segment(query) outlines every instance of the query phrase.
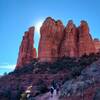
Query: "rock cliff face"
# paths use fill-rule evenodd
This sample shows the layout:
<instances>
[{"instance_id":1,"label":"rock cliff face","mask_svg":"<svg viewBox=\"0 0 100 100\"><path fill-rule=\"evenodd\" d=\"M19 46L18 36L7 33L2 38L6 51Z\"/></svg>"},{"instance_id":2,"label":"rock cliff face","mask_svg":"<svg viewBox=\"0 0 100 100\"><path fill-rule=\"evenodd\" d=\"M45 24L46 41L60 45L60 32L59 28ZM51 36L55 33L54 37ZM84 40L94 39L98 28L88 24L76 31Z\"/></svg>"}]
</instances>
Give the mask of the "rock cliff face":
<instances>
[{"instance_id":1,"label":"rock cliff face","mask_svg":"<svg viewBox=\"0 0 100 100\"><path fill-rule=\"evenodd\" d=\"M40 61L46 62L50 61L50 62L55 60L55 59L59 57L60 46L61 42L62 39L64 34L63 35L64 27L61 21L60 20L56 21L53 19L49 17L44 21L44 22L40 30L41 35L39 44L38 53L38 57Z\"/></svg>"},{"instance_id":2,"label":"rock cliff face","mask_svg":"<svg viewBox=\"0 0 100 100\"><path fill-rule=\"evenodd\" d=\"M19 53L17 61L16 69L20 68L21 67L26 64L30 63L35 57L36 59L36 50L33 45L34 43L33 39L34 35L34 27L30 27L32 28L28 28L30 29L26 32L25 33L23 37L23 39L20 46L19 51Z\"/></svg>"},{"instance_id":3,"label":"rock cliff face","mask_svg":"<svg viewBox=\"0 0 100 100\"><path fill-rule=\"evenodd\" d=\"M89 28L87 22L85 21L81 21L81 23L78 29L79 29L79 56L81 56L85 54L87 54L87 55L91 53L95 53L95 48L92 37L91 36L89 32Z\"/></svg>"},{"instance_id":4,"label":"rock cliff face","mask_svg":"<svg viewBox=\"0 0 100 100\"><path fill-rule=\"evenodd\" d=\"M80 26L78 27L76 27L72 20L69 20L65 28L63 24L60 20L58 20L56 21L50 17L48 17L44 22L40 29L40 38L38 50L38 58L40 62L52 62L59 58L60 57L66 56L73 57L79 57L85 54L89 55L90 53L94 53L100 49L97 48L99 48L98 44L99 42L93 40L89 32L89 28L87 22L82 20ZM36 59L36 50L33 46L34 42L33 40L34 34L34 27L31 27L27 33L26 31L22 41L19 51L19 54L17 64L17 69L18 67L18 66L22 66L22 65L30 63L35 57Z\"/></svg>"},{"instance_id":5,"label":"rock cliff face","mask_svg":"<svg viewBox=\"0 0 100 100\"><path fill-rule=\"evenodd\" d=\"M74 25L72 20L70 20L65 28L63 40L61 46L60 57L66 56L73 57L77 57L78 55L78 48L77 41L78 39L77 34L78 36L77 30L75 25Z\"/></svg>"},{"instance_id":6,"label":"rock cliff face","mask_svg":"<svg viewBox=\"0 0 100 100\"><path fill-rule=\"evenodd\" d=\"M38 57L40 62L51 62L55 60L56 60L56 58L65 56L74 57L79 57L85 54L95 53L96 49L95 51L95 46L92 38L89 32L89 28L87 22L85 21L81 21L81 23L79 27L76 27L72 20L69 21L66 27L65 28L60 20L56 21L53 19L49 17L44 21L44 22L42 26L40 31L41 35L40 41L39 44L38 53Z\"/></svg>"}]
</instances>

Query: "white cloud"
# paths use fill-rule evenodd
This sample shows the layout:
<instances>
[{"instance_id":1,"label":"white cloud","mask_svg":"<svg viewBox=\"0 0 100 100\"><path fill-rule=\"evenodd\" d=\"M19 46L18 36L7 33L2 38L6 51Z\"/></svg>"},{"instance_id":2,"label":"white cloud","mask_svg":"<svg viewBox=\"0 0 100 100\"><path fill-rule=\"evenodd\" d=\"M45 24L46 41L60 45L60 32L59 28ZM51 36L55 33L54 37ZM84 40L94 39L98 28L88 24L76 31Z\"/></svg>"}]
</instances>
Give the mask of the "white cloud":
<instances>
[{"instance_id":1,"label":"white cloud","mask_svg":"<svg viewBox=\"0 0 100 100\"><path fill-rule=\"evenodd\" d=\"M7 73L14 71L16 65L15 64L11 64L4 63L0 64L0 75L4 75L5 71Z\"/></svg>"},{"instance_id":2,"label":"white cloud","mask_svg":"<svg viewBox=\"0 0 100 100\"><path fill-rule=\"evenodd\" d=\"M1 64L0 67L0 71L1 69L5 69L8 70L6 69L10 70L14 70L16 65L14 64L10 64L4 63L6 64Z\"/></svg>"}]
</instances>

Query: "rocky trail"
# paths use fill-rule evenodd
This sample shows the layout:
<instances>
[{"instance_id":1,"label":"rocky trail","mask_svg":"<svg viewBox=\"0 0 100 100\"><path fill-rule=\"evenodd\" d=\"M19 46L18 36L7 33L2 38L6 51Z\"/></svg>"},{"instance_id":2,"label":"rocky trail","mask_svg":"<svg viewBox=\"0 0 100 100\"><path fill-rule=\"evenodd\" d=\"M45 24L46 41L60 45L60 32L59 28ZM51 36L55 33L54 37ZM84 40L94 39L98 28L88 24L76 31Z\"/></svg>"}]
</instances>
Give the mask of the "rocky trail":
<instances>
[{"instance_id":1,"label":"rocky trail","mask_svg":"<svg viewBox=\"0 0 100 100\"><path fill-rule=\"evenodd\" d=\"M47 93L43 95L36 98L36 100L59 100L59 95L58 93L57 95L55 90L52 98L50 92Z\"/></svg>"}]
</instances>

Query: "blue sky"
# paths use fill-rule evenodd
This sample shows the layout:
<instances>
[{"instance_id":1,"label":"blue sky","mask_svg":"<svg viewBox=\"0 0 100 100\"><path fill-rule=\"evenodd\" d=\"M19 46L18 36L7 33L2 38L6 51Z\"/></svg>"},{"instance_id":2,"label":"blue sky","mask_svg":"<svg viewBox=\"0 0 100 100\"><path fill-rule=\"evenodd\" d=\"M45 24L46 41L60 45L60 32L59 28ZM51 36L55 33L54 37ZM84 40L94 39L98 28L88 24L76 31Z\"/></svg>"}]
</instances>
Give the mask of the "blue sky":
<instances>
[{"instance_id":1,"label":"blue sky","mask_svg":"<svg viewBox=\"0 0 100 100\"><path fill-rule=\"evenodd\" d=\"M20 42L21 44L22 37L25 31L31 26L35 25L42 20L43 21L46 17L50 16L54 18L55 19L61 19L64 24L65 25L66 25L68 20L71 19L72 19L77 26L79 25L80 21L80 20L84 19L85 20L89 23L91 33L93 37L98 37L100 40L100 0L0 0L0 74L3 74L4 72L8 72L13 70L17 60L18 53ZM36 31L35 38L35 46L37 49L38 45L39 35Z\"/></svg>"}]
</instances>

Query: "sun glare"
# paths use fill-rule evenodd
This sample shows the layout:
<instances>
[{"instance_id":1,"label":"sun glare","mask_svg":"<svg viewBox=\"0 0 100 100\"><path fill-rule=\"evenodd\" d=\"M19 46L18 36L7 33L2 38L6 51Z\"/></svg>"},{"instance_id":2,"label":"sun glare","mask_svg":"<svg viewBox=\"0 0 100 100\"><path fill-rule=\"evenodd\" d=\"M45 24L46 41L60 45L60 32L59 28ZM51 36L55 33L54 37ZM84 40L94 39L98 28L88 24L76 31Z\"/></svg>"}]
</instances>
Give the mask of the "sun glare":
<instances>
[{"instance_id":1,"label":"sun glare","mask_svg":"<svg viewBox=\"0 0 100 100\"><path fill-rule=\"evenodd\" d=\"M42 26L43 21L40 21L36 23L35 28L35 33L36 31L39 35L40 31L40 27Z\"/></svg>"}]
</instances>

